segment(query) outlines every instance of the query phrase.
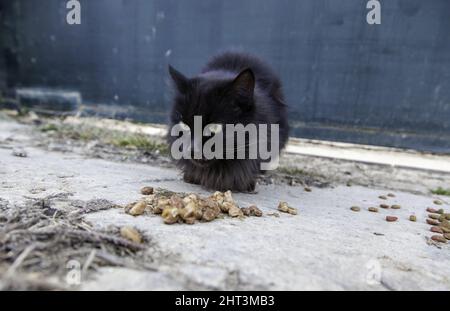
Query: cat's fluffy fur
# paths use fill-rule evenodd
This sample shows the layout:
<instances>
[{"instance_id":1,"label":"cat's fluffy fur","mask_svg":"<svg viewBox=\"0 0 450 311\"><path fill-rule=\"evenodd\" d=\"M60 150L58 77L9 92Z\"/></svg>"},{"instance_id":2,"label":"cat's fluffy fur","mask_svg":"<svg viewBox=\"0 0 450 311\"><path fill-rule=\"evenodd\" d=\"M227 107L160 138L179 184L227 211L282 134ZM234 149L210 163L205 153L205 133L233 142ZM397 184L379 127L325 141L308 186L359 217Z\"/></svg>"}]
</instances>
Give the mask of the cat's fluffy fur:
<instances>
[{"instance_id":1,"label":"cat's fluffy fur","mask_svg":"<svg viewBox=\"0 0 450 311\"><path fill-rule=\"evenodd\" d=\"M198 76L187 78L169 65L169 72L174 83L175 93L173 107L170 116L170 127L182 121L192 129L194 116L200 114L203 118L203 126L211 123L228 124L269 124L279 124L280 133L279 144L280 150L284 147L288 138L288 126L285 103L280 80L269 66L257 57L242 52L225 52L211 59ZM178 161L178 166L182 169L185 181L190 183L199 184L209 189L222 191L229 190L245 192L253 192L256 184L256 178L260 172L261 159L245 160L232 159L201 161L183 159ZM169 136L169 143L173 142L175 138Z\"/></svg>"}]
</instances>

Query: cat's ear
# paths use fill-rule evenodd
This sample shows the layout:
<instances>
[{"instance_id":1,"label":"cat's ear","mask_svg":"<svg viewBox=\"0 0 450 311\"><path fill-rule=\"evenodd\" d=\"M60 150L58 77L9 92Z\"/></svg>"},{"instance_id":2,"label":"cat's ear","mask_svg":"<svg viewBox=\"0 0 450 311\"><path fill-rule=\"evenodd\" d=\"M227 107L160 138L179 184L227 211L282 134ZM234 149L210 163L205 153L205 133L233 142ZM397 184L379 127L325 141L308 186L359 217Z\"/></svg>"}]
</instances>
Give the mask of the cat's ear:
<instances>
[{"instance_id":1,"label":"cat's ear","mask_svg":"<svg viewBox=\"0 0 450 311\"><path fill-rule=\"evenodd\" d=\"M232 85L232 91L237 101L237 105L243 110L250 110L254 104L253 100L255 85L255 77L253 71L249 68L239 73L237 77L233 80Z\"/></svg>"},{"instance_id":2,"label":"cat's ear","mask_svg":"<svg viewBox=\"0 0 450 311\"><path fill-rule=\"evenodd\" d=\"M252 99L253 97L255 86L255 77L253 71L249 68L247 68L238 74L238 75L234 80L232 84L233 90L234 92L240 96L243 96L247 98Z\"/></svg>"},{"instance_id":3,"label":"cat's ear","mask_svg":"<svg viewBox=\"0 0 450 311\"><path fill-rule=\"evenodd\" d=\"M169 73L175 85L179 92L184 93L188 90L189 84L189 79L186 77L181 73L175 69L174 69L170 64L168 68L169 72Z\"/></svg>"}]
</instances>

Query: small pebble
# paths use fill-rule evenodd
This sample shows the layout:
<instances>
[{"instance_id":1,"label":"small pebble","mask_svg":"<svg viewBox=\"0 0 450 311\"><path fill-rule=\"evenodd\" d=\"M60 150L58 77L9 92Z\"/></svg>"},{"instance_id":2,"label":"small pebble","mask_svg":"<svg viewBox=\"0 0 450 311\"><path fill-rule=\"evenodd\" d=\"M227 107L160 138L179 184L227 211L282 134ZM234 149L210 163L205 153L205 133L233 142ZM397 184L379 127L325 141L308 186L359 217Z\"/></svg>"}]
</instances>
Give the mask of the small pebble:
<instances>
[{"instance_id":1,"label":"small pebble","mask_svg":"<svg viewBox=\"0 0 450 311\"><path fill-rule=\"evenodd\" d=\"M444 209L439 209L437 212L437 213L442 215L443 213L444 215Z\"/></svg>"},{"instance_id":2,"label":"small pebble","mask_svg":"<svg viewBox=\"0 0 450 311\"><path fill-rule=\"evenodd\" d=\"M303 189L307 192L311 192L313 190L311 188L307 187L306 187Z\"/></svg>"},{"instance_id":3,"label":"small pebble","mask_svg":"<svg viewBox=\"0 0 450 311\"><path fill-rule=\"evenodd\" d=\"M386 221L390 222L394 222L398 220L398 218L394 216L386 216Z\"/></svg>"},{"instance_id":4,"label":"small pebble","mask_svg":"<svg viewBox=\"0 0 450 311\"><path fill-rule=\"evenodd\" d=\"M395 194L391 193L390 193L386 195L390 197L395 197Z\"/></svg>"},{"instance_id":5,"label":"small pebble","mask_svg":"<svg viewBox=\"0 0 450 311\"><path fill-rule=\"evenodd\" d=\"M394 209L399 209L402 207L399 205L392 205L391 208Z\"/></svg>"},{"instance_id":6,"label":"small pebble","mask_svg":"<svg viewBox=\"0 0 450 311\"><path fill-rule=\"evenodd\" d=\"M442 205L443 203L439 200L434 200L433 203L437 205Z\"/></svg>"},{"instance_id":7,"label":"small pebble","mask_svg":"<svg viewBox=\"0 0 450 311\"><path fill-rule=\"evenodd\" d=\"M356 206L352 206L350 209L355 212L359 212L360 211L360 207Z\"/></svg>"},{"instance_id":8,"label":"small pebble","mask_svg":"<svg viewBox=\"0 0 450 311\"><path fill-rule=\"evenodd\" d=\"M383 195L379 196L380 199L387 200L387 197Z\"/></svg>"},{"instance_id":9,"label":"small pebble","mask_svg":"<svg viewBox=\"0 0 450 311\"><path fill-rule=\"evenodd\" d=\"M369 206L368 211L377 213L378 212L378 208L374 207L370 207Z\"/></svg>"},{"instance_id":10,"label":"small pebble","mask_svg":"<svg viewBox=\"0 0 450 311\"><path fill-rule=\"evenodd\" d=\"M381 204L379 205L381 208L388 209L389 207L389 205L385 204Z\"/></svg>"},{"instance_id":11,"label":"small pebble","mask_svg":"<svg viewBox=\"0 0 450 311\"><path fill-rule=\"evenodd\" d=\"M428 207L426 210L427 212L432 213L437 213L438 210L437 210L433 208Z\"/></svg>"},{"instance_id":12,"label":"small pebble","mask_svg":"<svg viewBox=\"0 0 450 311\"><path fill-rule=\"evenodd\" d=\"M409 218L410 221L415 222L417 221L417 217L415 215L411 215Z\"/></svg>"}]
</instances>

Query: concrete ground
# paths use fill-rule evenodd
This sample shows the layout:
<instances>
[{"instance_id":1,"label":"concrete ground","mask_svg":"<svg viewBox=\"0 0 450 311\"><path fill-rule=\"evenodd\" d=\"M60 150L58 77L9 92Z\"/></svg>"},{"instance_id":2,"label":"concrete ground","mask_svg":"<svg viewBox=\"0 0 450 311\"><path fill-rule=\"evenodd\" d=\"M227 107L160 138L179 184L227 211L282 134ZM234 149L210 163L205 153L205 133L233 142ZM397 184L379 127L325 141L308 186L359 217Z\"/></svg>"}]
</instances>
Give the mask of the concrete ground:
<instances>
[{"instance_id":1,"label":"concrete ground","mask_svg":"<svg viewBox=\"0 0 450 311\"><path fill-rule=\"evenodd\" d=\"M81 282L80 290L166 290L178 289L331 290L450 290L450 246L431 242L430 226L426 224L426 207L436 207L432 202L438 198L445 204L438 207L450 210L450 197L427 194L424 187L415 193L397 190L409 188L404 180L399 188L389 181L384 188L381 184L362 186L335 181L328 187L313 187L310 193L298 185L276 184L259 185L257 194L234 194L240 206L255 204L265 213L262 218L252 217L241 220L228 218L192 225L165 225L157 215L133 217L124 213L123 209L111 209L90 214L85 217L95 228L129 225L139 229L154 246L150 249L164 260L155 260L155 271L115 267L102 268ZM131 163L91 158L75 152L59 152L37 147L32 127L0 119L0 198L18 205L30 198L42 198L59 193L70 193L73 200L107 199L122 206L140 198L139 189L144 186L162 187L175 191L209 194L198 186L183 183L176 169L141 163ZM297 216L279 213L279 217L268 215L275 212L279 201L286 201L300 212ZM368 212L367 208L381 203L398 204L403 208L396 210L380 209L379 213ZM419 179L436 173L412 170L407 173ZM448 189L450 177L443 171L437 180ZM26 150L27 157L13 156L13 149ZM398 222L385 222L386 215L398 216ZM393 192L396 196L384 201L378 197ZM371 176L371 166L364 166L365 176ZM356 205L362 208L360 212L351 212L350 207ZM417 215L417 223L408 219L411 214ZM330 167L340 166L330 162ZM355 163L347 162L346 167Z\"/></svg>"}]
</instances>

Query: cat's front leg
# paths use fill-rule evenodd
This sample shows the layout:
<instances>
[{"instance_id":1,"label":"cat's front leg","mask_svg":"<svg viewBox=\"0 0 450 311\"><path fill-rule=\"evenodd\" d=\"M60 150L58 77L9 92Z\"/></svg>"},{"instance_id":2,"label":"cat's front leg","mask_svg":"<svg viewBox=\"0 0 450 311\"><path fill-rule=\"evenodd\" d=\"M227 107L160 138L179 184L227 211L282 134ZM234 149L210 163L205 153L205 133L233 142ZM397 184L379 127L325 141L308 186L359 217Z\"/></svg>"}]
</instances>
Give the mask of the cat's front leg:
<instances>
[{"instance_id":1,"label":"cat's front leg","mask_svg":"<svg viewBox=\"0 0 450 311\"><path fill-rule=\"evenodd\" d=\"M191 172L184 172L183 178L184 182L192 184L200 184L200 178L195 174Z\"/></svg>"}]
</instances>

